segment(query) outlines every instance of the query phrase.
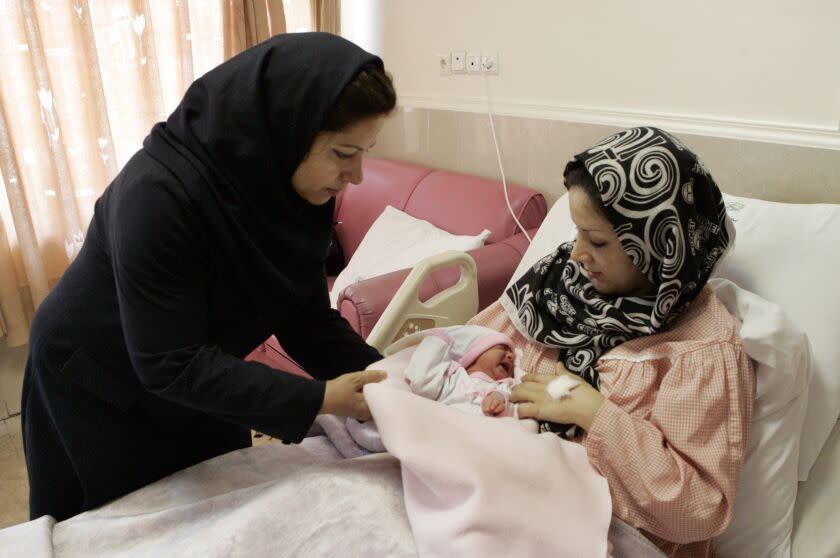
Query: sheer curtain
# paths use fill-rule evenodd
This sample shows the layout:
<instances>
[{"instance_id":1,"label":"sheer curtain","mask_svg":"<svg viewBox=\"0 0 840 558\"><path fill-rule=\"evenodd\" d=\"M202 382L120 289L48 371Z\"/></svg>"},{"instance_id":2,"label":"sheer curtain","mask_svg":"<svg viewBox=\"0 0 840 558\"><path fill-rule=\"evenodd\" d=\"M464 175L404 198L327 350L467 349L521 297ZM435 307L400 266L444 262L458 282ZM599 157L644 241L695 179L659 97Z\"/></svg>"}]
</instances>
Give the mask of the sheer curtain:
<instances>
[{"instance_id":1,"label":"sheer curtain","mask_svg":"<svg viewBox=\"0 0 840 558\"><path fill-rule=\"evenodd\" d=\"M0 0L0 332L9 347L26 343L31 315L80 249L95 201L125 162L139 147L152 125L169 114L193 80L222 61L277 33L317 29L338 32L338 1L295 0Z\"/></svg>"},{"instance_id":2,"label":"sheer curtain","mask_svg":"<svg viewBox=\"0 0 840 558\"><path fill-rule=\"evenodd\" d=\"M340 0L310 0L310 11L312 15L314 28L319 30L337 34L340 30Z\"/></svg>"}]
</instances>

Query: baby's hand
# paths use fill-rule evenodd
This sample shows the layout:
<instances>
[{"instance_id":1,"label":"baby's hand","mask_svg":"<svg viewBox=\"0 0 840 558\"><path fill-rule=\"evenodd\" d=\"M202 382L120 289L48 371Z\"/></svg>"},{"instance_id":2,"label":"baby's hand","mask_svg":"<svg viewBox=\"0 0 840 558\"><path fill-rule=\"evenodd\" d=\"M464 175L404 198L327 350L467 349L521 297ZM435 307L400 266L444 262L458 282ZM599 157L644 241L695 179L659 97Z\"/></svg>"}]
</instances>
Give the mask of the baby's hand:
<instances>
[{"instance_id":1,"label":"baby's hand","mask_svg":"<svg viewBox=\"0 0 840 558\"><path fill-rule=\"evenodd\" d=\"M506 408L506 402L504 396L497 392L491 392L484 397L481 404L481 408L484 415L491 416L497 416L503 413Z\"/></svg>"}]
</instances>

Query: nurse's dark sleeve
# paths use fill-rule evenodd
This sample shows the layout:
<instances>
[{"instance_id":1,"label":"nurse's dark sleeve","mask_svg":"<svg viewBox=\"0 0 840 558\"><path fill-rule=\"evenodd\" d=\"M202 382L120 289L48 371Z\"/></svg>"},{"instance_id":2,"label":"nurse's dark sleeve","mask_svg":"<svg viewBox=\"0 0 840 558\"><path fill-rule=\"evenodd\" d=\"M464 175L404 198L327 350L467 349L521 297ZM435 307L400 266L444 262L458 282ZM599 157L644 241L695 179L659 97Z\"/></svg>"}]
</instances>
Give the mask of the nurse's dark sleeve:
<instances>
[{"instance_id":1,"label":"nurse's dark sleeve","mask_svg":"<svg viewBox=\"0 0 840 558\"><path fill-rule=\"evenodd\" d=\"M278 330L275 335L285 351L300 364L302 368L316 378L324 380L331 379L343 373L364 370L369 364L383 358L378 351L366 343L352 328L337 310L330 308L325 276L305 313Z\"/></svg>"},{"instance_id":2,"label":"nurse's dark sleeve","mask_svg":"<svg viewBox=\"0 0 840 558\"><path fill-rule=\"evenodd\" d=\"M293 442L300 441L312 423L323 401L325 384L276 371L260 363L248 362L208 344L209 267L202 259L201 228L193 215L159 185L149 184L114 198L108 212L108 235L122 323L130 359L141 382L150 392L178 404Z\"/></svg>"}]
</instances>

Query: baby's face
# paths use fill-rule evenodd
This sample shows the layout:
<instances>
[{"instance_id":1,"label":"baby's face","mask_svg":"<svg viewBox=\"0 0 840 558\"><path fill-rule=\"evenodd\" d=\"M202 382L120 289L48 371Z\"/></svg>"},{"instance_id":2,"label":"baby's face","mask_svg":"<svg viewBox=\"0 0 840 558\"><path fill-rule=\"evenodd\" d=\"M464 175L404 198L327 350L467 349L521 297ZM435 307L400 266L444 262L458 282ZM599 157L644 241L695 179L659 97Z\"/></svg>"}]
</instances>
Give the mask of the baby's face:
<instances>
[{"instance_id":1,"label":"baby's face","mask_svg":"<svg viewBox=\"0 0 840 558\"><path fill-rule=\"evenodd\" d=\"M504 345L496 345L481 354L475 362L468 368L468 372L483 372L495 380L510 378L514 377L514 353L510 348Z\"/></svg>"}]
</instances>

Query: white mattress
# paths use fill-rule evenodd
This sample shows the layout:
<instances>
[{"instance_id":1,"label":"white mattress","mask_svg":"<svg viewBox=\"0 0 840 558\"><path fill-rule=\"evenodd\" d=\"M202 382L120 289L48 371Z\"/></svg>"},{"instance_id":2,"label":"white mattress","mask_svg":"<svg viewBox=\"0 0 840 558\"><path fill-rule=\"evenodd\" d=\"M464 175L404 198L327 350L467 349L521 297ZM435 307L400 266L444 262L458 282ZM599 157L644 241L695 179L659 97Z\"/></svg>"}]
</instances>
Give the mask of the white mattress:
<instances>
[{"instance_id":1,"label":"white mattress","mask_svg":"<svg viewBox=\"0 0 840 558\"><path fill-rule=\"evenodd\" d=\"M840 422L834 428L810 473L808 481L800 483L795 507L792 549L792 558L823 558L840 557L840 495Z\"/></svg>"}]
</instances>

